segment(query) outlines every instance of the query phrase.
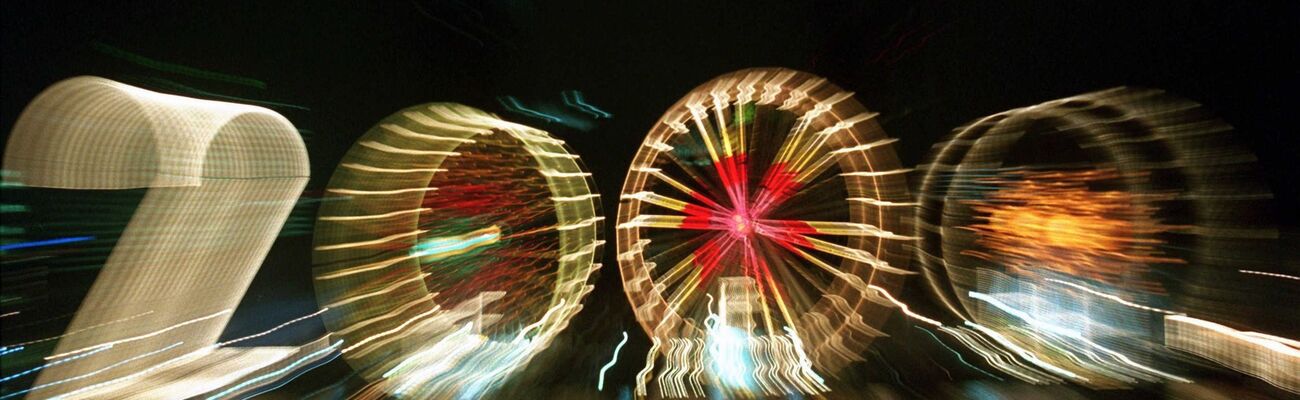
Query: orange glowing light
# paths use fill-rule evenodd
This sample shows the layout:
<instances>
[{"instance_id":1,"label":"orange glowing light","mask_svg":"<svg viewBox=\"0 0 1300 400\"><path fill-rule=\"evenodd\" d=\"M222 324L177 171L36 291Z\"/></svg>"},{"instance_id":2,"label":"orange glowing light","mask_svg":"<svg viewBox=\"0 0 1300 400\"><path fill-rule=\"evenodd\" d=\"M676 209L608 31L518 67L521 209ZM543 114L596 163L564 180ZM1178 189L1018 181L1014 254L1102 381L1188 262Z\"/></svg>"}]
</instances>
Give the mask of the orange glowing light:
<instances>
[{"instance_id":1,"label":"orange glowing light","mask_svg":"<svg viewBox=\"0 0 1300 400\"><path fill-rule=\"evenodd\" d=\"M964 228L976 232L981 250L965 250L965 254L1005 265L1012 274L1029 275L1041 269L1117 284L1121 283L1154 292L1163 292L1160 285L1141 277L1151 264L1167 263L1182 264L1183 260L1165 255L1159 248L1163 241L1156 235L1175 228L1152 217L1156 208L1151 202L1169 196L1138 194L1117 190L1091 190L1088 184L1117 179L1121 176L1113 170L1091 170L1076 172L1027 172L1007 173L980 181L1000 188L980 200L967 201L981 222Z\"/></svg>"}]
</instances>

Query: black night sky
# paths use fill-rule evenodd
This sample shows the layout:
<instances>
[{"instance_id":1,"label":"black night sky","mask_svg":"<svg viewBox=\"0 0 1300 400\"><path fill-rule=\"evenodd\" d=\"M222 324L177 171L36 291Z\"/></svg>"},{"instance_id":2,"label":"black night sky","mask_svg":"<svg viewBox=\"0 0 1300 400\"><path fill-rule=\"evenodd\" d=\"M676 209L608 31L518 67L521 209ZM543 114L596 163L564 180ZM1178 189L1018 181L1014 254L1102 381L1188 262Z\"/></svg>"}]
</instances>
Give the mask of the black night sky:
<instances>
[{"instance_id":1,"label":"black night sky","mask_svg":"<svg viewBox=\"0 0 1300 400\"><path fill-rule=\"evenodd\" d=\"M1275 259L1292 271L1299 271L1297 210L1296 95L1300 90L1300 3L1237 1L1025 1L1021 2L733 1L533 1L525 0L263 1L98 1L79 4L55 1L4 1L0 123L5 139L24 106L46 86L76 75L96 75L167 93L238 102L224 96L253 100L284 115L304 132L313 168L306 195L319 195L342 155L375 122L401 108L431 101L457 102L494 112L506 119L542 128L567 141L593 172L611 222L627 167L646 133L667 108L695 86L721 74L749 67L787 67L820 75L850 91L869 108L880 113L885 131L895 138L904 166L921 163L931 146L961 124L1001 111L1115 86L1156 87L1203 104L1237 129L1240 140L1254 153L1275 196L1284 252ZM649 347L622 292L613 249L613 223L606 223L605 265L583 310L557 342L516 378L509 398L564 397L589 390L623 330L632 338L609 378L616 389L631 385ZM231 337L261 330L316 309L311 276L311 237L288 235L276 242L225 334ZM885 341L850 380L892 386L905 396L942 397L928 382L979 378L974 373L936 369L930 360L909 353L934 354L929 338L903 333ZM535 108L563 110L562 91L579 90L587 101L614 115L608 119L586 119L577 124L552 123L510 111L497 100L510 95ZM326 386L348 378L348 366L335 360L263 398L336 397ZM264 81L265 88L207 79L154 67L133 57ZM291 345L321 336L325 327L317 323L254 345ZM1079 392L1097 398L1158 396L1159 387L1120 393ZM902 296L921 311L934 309L915 284ZM1267 385L1229 376L1210 379L1268 391ZM1278 322L1276 333L1296 337L1294 310L1289 321ZM67 281L89 283L94 277L81 272ZM59 288L74 297L87 288Z\"/></svg>"}]
</instances>

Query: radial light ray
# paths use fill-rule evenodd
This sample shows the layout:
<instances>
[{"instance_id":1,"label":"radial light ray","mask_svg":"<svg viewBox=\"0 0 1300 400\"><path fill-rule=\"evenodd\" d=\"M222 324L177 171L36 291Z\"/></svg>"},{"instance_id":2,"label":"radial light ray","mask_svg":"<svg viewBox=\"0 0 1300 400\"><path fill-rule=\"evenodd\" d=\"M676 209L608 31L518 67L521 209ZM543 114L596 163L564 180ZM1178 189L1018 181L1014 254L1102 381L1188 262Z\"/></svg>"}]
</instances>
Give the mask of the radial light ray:
<instances>
[{"instance_id":1,"label":"radial light ray","mask_svg":"<svg viewBox=\"0 0 1300 400\"><path fill-rule=\"evenodd\" d=\"M504 121L483 111L456 104L438 103L408 107L385 119L359 139L332 178L326 195L350 197L322 204L315 237L315 285L319 301L332 307L323 317L347 362L371 384L353 395L359 398L403 397L434 398L478 397L490 392L539 352L566 326L591 288L589 281L598 267L603 219L590 174L564 144L543 131Z\"/></svg>"},{"instance_id":2,"label":"radial light ray","mask_svg":"<svg viewBox=\"0 0 1300 400\"><path fill-rule=\"evenodd\" d=\"M856 341L848 350L834 333L841 327L818 328L825 317L871 332L889 315L892 306L868 300L876 295L847 283L843 276L896 289L908 273L905 244L913 238L897 234L911 209L894 205L912 202L892 144L871 114L848 93L816 76L784 69L750 69L724 75L698 87L666 112L639 149L623 188L617 225L619 260L625 289L644 330L656 341L649 366L639 377L638 393L646 393L654 358L663 357L664 364L655 380L662 396L670 397L701 396L706 385L735 396L814 395L828 391L820 375L837 371L856 358L870 341ZM832 264L810 265L802 249L812 249L837 258ZM718 297L718 311L710 310L707 298Z\"/></svg>"}]
</instances>

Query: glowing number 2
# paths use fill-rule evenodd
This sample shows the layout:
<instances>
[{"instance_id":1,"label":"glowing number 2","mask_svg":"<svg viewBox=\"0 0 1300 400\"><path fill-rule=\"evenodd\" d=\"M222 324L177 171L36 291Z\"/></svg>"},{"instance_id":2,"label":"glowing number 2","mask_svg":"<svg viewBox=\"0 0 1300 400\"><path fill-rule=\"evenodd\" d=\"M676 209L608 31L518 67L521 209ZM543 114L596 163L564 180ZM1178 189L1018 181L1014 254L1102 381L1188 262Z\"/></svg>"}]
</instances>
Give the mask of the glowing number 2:
<instances>
[{"instance_id":1,"label":"glowing number 2","mask_svg":"<svg viewBox=\"0 0 1300 400\"><path fill-rule=\"evenodd\" d=\"M79 189L149 189L66 332L94 327L94 334L63 336L33 388L42 388L39 397L72 393L92 385L135 374L178 357L204 355L212 348L251 282L308 178L309 164L305 146L290 122L275 112L257 107L188 98L156 93L101 78L79 77L56 83L31 102L16 123L3 161L6 169L17 171L23 184L37 187ZM40 386L94 373L94 379L77 379L78 383L45 388ZM54 363L79 356L75 362ZM130 317L129 323L111 323Z\"/></svg>"}]
</instances>

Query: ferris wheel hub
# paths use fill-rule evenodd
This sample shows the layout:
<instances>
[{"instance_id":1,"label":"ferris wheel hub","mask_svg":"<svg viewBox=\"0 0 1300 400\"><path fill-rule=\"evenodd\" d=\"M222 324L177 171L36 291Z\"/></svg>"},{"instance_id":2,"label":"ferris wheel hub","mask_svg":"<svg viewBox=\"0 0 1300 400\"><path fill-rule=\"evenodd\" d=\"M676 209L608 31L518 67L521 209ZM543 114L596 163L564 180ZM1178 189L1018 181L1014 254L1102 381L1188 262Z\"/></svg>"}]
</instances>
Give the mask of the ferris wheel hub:
<instances>
[{"instance_id":1,"label":"ferris wheel hub","mask_svg":"<svg viewBox=\"0 0 1300 400\"><path fill-rule=\"evenodd\" d=\"M752 218L744 213L740 212L734 212L731 218L730 225L730 230L733 235L740 237L749 236L753 231L754 226L753 225Z\"/></svg>"}]
</instances>

